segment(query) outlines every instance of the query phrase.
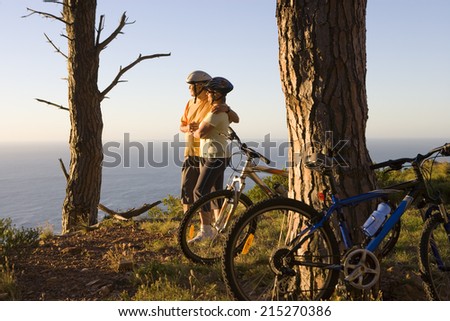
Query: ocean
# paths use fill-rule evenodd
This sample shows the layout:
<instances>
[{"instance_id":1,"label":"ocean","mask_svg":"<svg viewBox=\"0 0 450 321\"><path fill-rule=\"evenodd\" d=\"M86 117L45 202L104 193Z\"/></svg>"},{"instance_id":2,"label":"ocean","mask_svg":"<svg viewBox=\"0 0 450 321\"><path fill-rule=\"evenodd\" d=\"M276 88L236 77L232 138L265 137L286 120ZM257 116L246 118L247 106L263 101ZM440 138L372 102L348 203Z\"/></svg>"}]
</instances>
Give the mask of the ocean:
<instances>
[{"instance_id":1,"label":"ocean","mask_svg":"<svg viewBox=\"0 0 450 321\"><path fill-rule=\"evenodd\" d=\"M11 218L15 227L37 227L52 226L55 233L61 233L61 210L65 194L65 180L58 159L62 159L67 167L69 163L69 152L67 144L59 143L0 143L0 218ZM169 143L155 142L144 144L135 143L120 147L116 144L105 144L105 155L101 196L101 203L109 208L116 210L125 210L162 199L170 195L178 196L180 183L180 167L182 151L177 150ZM394 139L368 139L368 147L372 160L377 162L400 157L410 157L446 143L449 139L420 139L416 140ZM274 148L270 150L270 157L278 168L285 167L285 150ZM232 170L227 168L226 177L232 174Z\"/></svg>"}]
</instances>

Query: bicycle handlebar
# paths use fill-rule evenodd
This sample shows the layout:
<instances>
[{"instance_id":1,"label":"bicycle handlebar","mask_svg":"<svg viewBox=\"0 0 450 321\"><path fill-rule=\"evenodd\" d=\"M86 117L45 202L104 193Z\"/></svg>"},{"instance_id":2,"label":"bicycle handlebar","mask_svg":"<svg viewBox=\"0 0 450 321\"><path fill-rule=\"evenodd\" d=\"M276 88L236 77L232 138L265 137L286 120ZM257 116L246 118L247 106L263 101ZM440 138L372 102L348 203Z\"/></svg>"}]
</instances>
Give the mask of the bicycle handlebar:
<instances>
[{"instance_id":1,"label":"bicycle handlebar","mask_svg":"<svg viewBox=\"0 0 450 321\"><path fill-rule=\"evenodd\" d=\"M228 135L224 135L230 140L234 140L238 142L240 148L248 157L253 158L257 158L261 159L264 163L269 164L271 163L271 160L267 158L263 155L253 149L249 147L244 143L242 143L240 139L237 135L235 131L230 127L228 129Z\"/></svg>"},{"instance_id":2,"label":"bicycle handlebar","mask_svg":"<svg viewBox=\"0 0 450 321\"><path fill-rule=\"evenodd\" d=\"M420 162L428 158L432 155L439 152L444 156L450 156L450 143L446 143L445 145L433 149L425 155L418 154L415 158L402 158L394 160L390 160L376 164L371 165L369 169L377 169L387 167L389 167L394 170L398 170L402 168L402 166L406 163Z\"/></svg>"},{"instance_id":3,"label":"bicycle handlebar","mask_svg":"<svg viewBox=\"0 0 450 321\"><path fill-rule=\"evenodd\" d=\"M240 147L241 147L241 151L242 150L246 153L248 157L261 159L264 163L268 164L271 162L270 159L267 158L258 152L249 147L244 143L242 143Z\"/></svg>"}]
</instances>

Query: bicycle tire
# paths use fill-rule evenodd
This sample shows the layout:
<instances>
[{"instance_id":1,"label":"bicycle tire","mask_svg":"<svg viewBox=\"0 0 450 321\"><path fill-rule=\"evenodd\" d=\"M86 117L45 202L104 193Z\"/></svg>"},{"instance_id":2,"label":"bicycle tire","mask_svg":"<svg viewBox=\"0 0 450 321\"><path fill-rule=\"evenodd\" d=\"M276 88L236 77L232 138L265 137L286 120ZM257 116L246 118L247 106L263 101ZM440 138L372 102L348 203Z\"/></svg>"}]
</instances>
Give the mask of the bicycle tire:
<instances>
[{"instance_id":1,"label":"bicycle tire","mask_svg":"<svg viewBox=\"0 0 450 321\"><path fill-rule=\"evenodd\" d=\"M447 233L445 229L445 222L439 213L433 213L425 223L420 241L419 252L420 261L419 262L419 267L423 282L424 289L427 296L430 300L440 300L445 301L450 300L450 241Z\"/></svg>"},{"instance_id":2,"label":"bicycle tire","mask_svg":"<svg viewBox=\"0 0 450 321\"><path fill-rule=\"evenodd\" d=\"M234 198L234 191L230 190L221 190L207 194L196 201L185 214L180 224L178 231L178 241L184 255L193 262L203 264L213 264L219 260L222 250L224 240L226 235L225 231L218 233L216 237L208 241L204 241L192 244L188 242L200 228L199 210L205 205L215 200L226 200L228 204L232 204L226 210L232 210ZM238 207L233 215L238 215L246 210L253 204L249 197L244 194L241 194Z\"/></svg>"},{"instance_id":3,"label":"bicycle tire","mask_svg":"<svg viewBox=\"0 0 450 321\"><path fill-rule=\"evenodd\" d=\"M313 218L317 219L319 214L311 207L299 201L285 198L276 198L263 201L253 206L235 221L229 232L225 245L222 260L222 266L223 278L228 291L233 295L236 300L281 300L324 300L329 298L333 293L339 277L340 269L340 256L337 242L331 229L327 223L320 227L311 235L303 238L304 244L298 252L287 259L286 254L289 250L281 241L287 238L287 219L296 217L293 213L299 214L299 219L310 223ZM258 229L250 238L248 234L249 226L254 221L258 221ZM286 270L282 262L289 262Z\"/></svg>"}]
</instances>

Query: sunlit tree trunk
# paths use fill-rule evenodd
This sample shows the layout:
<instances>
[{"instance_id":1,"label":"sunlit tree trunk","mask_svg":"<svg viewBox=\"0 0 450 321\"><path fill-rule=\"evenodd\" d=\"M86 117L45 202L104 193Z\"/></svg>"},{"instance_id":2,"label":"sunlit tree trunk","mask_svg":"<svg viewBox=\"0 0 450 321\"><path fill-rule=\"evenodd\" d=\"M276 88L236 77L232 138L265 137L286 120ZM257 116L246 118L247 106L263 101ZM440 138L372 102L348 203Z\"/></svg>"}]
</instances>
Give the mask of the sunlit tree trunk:
<instances>
[{"instance_id":1,"label":"sunlit tree trunk","mask_svg":"<svg viewBox=\"0 0 450 321\"><path fill-rule=\"evenodd\" d=\"M68 42L68 101L70 116L71 128L69 141L71 158L65 198L62 213L62 234L79 228L82 225L91 225L97 223L98 207L100 197L103 153L102 148L102 134L103 126L101 108L101 97L97 85L99 62L99 53L95 45L95 26L96 0L64 0L63 17L66 22L66 27Z\"/></svg>"},{"instance_id":2,"label":"sunlit tree trunk","mask_svg":"<svg viewBox=\"0 0 450 321\"><path fill-rule=\"evenodd\" d=\"M344 197L371 190L374 186L374 177L369 168L371 160L367 150L365 133L368 114L366 91L366 0L277 0L277 20L279 35L279 58L282 86L285 95L289 140L291 145L289 158L292 164L296 165L310 152L325 152L324 145L334 149L342 159L338 159L340 165L335 174L339 196ZM318 203L318 192L327 190L323 177L302 166L290 166L290 196L314 205ZM352 213L349 223L354 232L358 231L368 214L368 207L362 214L359 210ZM360 233L356 233L355 237L360 237Z\"/></svg>"}]
</instances>

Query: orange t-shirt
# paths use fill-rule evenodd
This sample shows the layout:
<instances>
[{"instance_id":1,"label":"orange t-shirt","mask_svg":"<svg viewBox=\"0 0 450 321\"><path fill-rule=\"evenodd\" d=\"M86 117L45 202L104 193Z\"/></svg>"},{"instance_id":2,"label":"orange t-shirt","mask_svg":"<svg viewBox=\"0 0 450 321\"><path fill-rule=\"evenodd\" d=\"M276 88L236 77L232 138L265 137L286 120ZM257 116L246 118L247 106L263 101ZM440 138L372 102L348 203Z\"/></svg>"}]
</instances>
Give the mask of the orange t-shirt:
<instances>
[{"instance_id":1,"label":"orange t-shirt","mask_svg":"<svg viewBox=\"0 0 450 321\"><path fill-rule=\"evenodd\" d=\"M184 114L181 118L181 123L183 127L193 122L200 124L207 114L211 111L212 107L210 103L206 100L202 100L197 97L196 103L192 97L188 102L185 108ZM185 142L186 146L184 156L200 156L200 140L196 138L188 131L185 135Z\"/></svg>"}]
</instances>

